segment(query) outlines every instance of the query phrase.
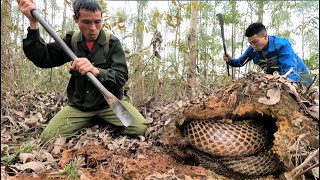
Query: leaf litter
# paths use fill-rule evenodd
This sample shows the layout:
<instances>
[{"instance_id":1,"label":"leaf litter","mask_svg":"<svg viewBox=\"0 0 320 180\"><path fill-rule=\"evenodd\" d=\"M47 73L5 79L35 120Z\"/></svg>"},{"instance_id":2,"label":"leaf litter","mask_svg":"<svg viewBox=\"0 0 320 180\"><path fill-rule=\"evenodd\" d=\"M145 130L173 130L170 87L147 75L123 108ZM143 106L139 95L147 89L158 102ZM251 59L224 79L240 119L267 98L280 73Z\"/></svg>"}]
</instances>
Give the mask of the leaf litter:
<instances>
[{"instance_id":1,"label":"leaf litter","mask_svg":"<svg viewBox=\"0 0 320 180\"><path fill-rule=\"evenodd\" d=\"M159 137L166 121L170 121L170 114L183 106L187 102L179 101L169 104L162 108L153 108L145 109L146 115L149 125L145 136L134 137L130 137L122 135L117 132L111 132L108 126L103 126L99 123L89 128L85 128L79 131L77 135L69 139L61 137L54 138L46 142L42 142L39 138L42 131L50 119L66 104L67 100L66 95L62 93L46 92L15 91L11 92L1 92L2 105L1 110L2 114L1 119L1 179L68 179L68 175L64 173L66 167L70 161L74 162L80 175L80 179L157 179L165 178L180 179L202 179L212 173L201 167L195 166L189 162L180 161L171 156L169 150L159 144ZM21 150L22 145L29 143L32 148ZM8 156L12 157L12 161L4 161ZM146 108L146 106L142 105L140 109ZM163 121L164 116L167 120Z\"/></svg>"},{"instance_id":2,"label":"leaf litter","mask_svg":"<svg viewBox=\"0 0 320 180\"><path fill-rule=\"evenodd\" d=\"M165 104L157 105L153 97L149 97L145 103L139 105L138 108L147 119L148 127L144 136L134 137L125 136L113 131L110 125L99 122L91 127L80 130L76 135L69 139L58 137L44 143L38 138L48 121L66 104L67 100L65 93L48 92L14 91L12 92L1 92L1 99L2 103L1 112L1 179L68 179L65 169L69 162L74 162L81 179L149 179L218 179L224 180L228 178L218 175L200 166L194 161L176 154L175 150L167 147L161 143L161 136L166 125L176 118L180 117L188 106L201 103L205 95L201 95L191 100L185 98ZM310 99L306 99L297 92L297 87L289 81L280 76L274 74L249 78L245 85L235 83L231 85L228 92L229 96L222 97L221 101L231 103L236 102L238 93L242 93L250 97L256 94L260 94L259 103L270 105L278 103L283 92L290 93L296 98L305 114L308 114L319 121L318 104L310 103ZM32 149L20 149L25 142L31 143ZM242 92L233 92L234 87L244 87ZM207 104L214 107L219 104ZM317 177L315 169L311 169ZM222 104L217 109L223 109ZM300 124L297 119L296 125ZM267 177L264 179L273 179Z\"/></svg>"}]
</instances>

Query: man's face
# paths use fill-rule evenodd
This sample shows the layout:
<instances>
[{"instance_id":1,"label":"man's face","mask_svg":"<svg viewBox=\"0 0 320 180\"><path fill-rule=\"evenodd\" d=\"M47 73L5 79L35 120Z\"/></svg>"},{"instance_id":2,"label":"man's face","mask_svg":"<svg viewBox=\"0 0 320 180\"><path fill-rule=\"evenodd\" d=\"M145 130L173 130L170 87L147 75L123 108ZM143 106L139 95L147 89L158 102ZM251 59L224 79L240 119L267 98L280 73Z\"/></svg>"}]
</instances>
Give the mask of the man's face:
<instances>
[{"instance_id":1,"label":"man's face","mask_svg":"<svg viewBox=\"0 0 320 180\"><path fill-rule=\"evenodd\" d=\"M97 11L93 12L88 10L82 9L80 9L79 12L79 17L77 18L74 16L73 15L74 20L78 25L80 30L83 34L87 42L94 41L96 40L102 27L102 16L100 11Z\"/></svg>"},{"instance_id":2,"label":"man's face","mask_svg":"<svg viewBox=\"0 0 320 180\"><path fill-rule=\"evenodd\" d=\"M268 42L268 37L267 33L265 33L261 35L257 34L254 35L250 37L248 37L248 41L251 45L254 50L256 51L260 51L265 48Z\"/></svg>"}]
</instances>

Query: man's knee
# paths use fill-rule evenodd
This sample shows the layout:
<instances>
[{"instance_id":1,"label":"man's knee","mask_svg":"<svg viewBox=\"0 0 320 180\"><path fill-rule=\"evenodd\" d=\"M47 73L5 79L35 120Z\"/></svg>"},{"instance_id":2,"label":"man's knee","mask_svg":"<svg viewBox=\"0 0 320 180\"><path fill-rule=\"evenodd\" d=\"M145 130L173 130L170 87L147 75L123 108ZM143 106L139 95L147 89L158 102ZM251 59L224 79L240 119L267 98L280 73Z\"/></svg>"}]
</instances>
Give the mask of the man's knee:
<instances>
[{"instance_id":1,"label":"man's knee","mask_svg":"<svg viewBox=\"0 0 320 180\"><path fill-rule=\"evenodd\" d=\"M131 126L124 128L123 133L127 135L136 136L144 135L145 132L147 128L147 124L146 126L143 122L143 124L140 124L135 126Z\"/></svg>"},{"instance_id":2,"label":"man's knee","mask_svg":"<svg viewBox=\"0 0 320 180\"><path fill-rule=\"evenodd\" d=\"M48 128L48 126L42 131L44 132L42 132L40 137L44 140L49 140L53 138L61 137L65 137L67 138L71 136L76 132L77 132L77 129L63 130L62 131L60 130L64 128L58 127L52 128Z\"/></svg>"},{"instance_id":3,"label":"man's knee","mask_svg":"<svg viewBox=\"0 0 320 180\"><path fill-rule=\"evenodd\" d=\"M44 128L43 132L42 132L40 137L44 140L49 140L54 136L52 134L45 129Z\"/></svg>"},{"instance_id":4,"label":"man's knee","mask_svg":"<svg viewBox=\"0 0 320 180\"><path fill-rule=\"evenodd\" d=\"M147 128L147 125L143 124L141 124L136 130L136 134L139 135L144 135L145 132Z\"/></svg>"}]
</instances>

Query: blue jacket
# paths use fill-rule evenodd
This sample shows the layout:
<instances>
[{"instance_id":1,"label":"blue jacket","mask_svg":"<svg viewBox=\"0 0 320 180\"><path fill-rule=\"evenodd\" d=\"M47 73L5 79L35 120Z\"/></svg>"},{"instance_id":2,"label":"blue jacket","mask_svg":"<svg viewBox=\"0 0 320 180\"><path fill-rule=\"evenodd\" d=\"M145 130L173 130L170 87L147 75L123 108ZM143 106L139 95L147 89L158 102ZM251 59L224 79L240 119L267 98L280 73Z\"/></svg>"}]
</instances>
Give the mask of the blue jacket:
<instances>
[{"instance_id":1,"label":"blue jacket","mask_svg":"<svg viewBox=\"0 0 320 180\"><path fill-rule=\"evenodd\" d=\"M253 60L254 64L258 65L263 69L264 69L266 73L271 74L275 71L278 71L280 75L283 75L290 70L291 66L293 68L292 72L286 77L290 78L293 82L300 82L306 85L312 84L312 79L308 69L301 59L293 50L290 43L287 39L281 37L269 35L269 43L267 51L264 59L261 52L258 52L253 49L251 44L247 49L238 59L234 58L229 63L231 66L238 67L245 65L248 61Z\"/></svg>"}]
</instances>

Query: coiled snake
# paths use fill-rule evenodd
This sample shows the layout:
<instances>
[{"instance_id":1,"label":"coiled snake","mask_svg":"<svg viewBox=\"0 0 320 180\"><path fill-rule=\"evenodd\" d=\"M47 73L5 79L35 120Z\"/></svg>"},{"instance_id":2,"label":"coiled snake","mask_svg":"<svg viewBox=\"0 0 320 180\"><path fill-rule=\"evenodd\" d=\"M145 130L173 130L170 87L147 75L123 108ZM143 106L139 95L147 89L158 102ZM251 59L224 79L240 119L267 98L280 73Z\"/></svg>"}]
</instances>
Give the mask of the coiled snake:
<instances>
[{"instance_id":1,"label":"coiled snake","mask_svg":"<svg viewBox=\"0 0 320 180\"><path fill-rule=\"evenodd\" d=\"M188 121L183 124L183 133L189 142L196 150L191 153L196 157L196 159L214 171L219 173L222 166L226 171L230 171L241 174L252 176L258 176L271 174L277 170L279 165L279 161L275 154L267 147L270 141L269 135L263 126L257 124L250 121L238 121L231 123L216 122L208 120L194 120L192 121Z\"/></svg>"}]
</instances>

